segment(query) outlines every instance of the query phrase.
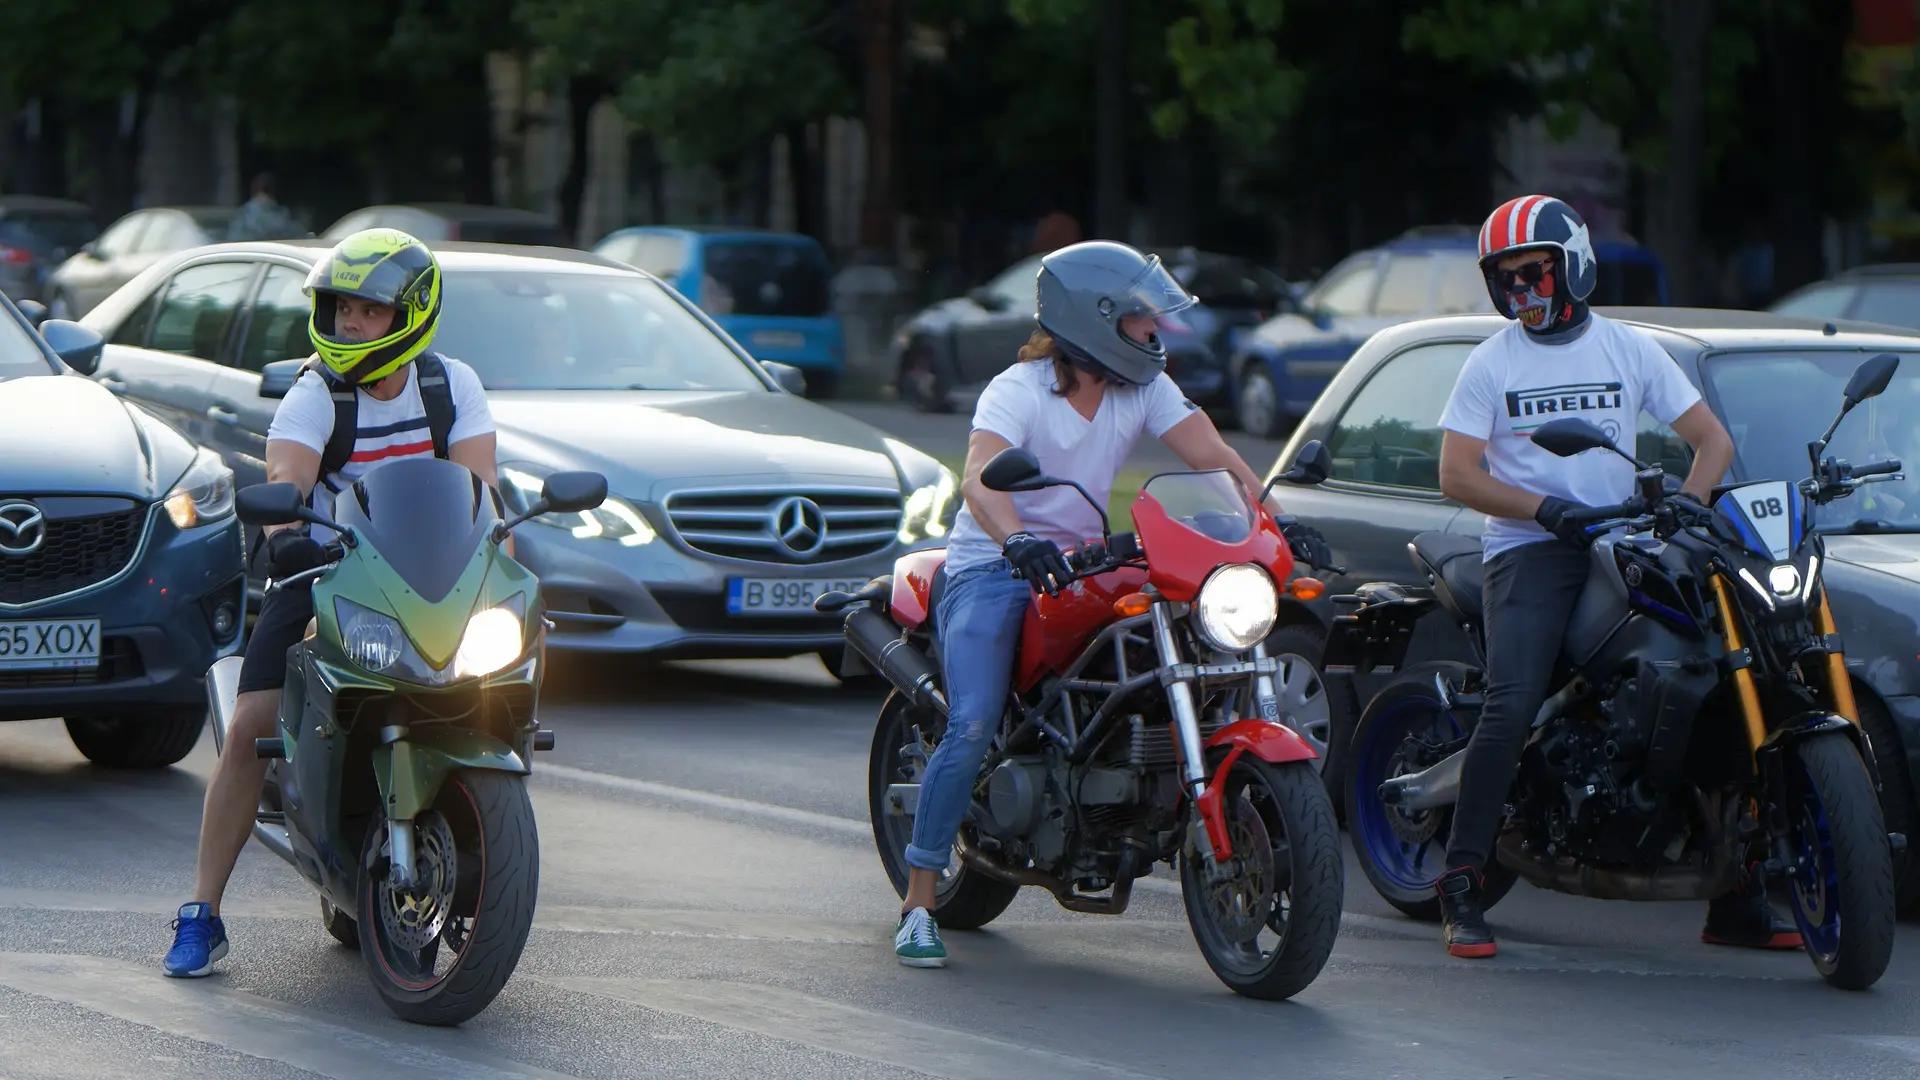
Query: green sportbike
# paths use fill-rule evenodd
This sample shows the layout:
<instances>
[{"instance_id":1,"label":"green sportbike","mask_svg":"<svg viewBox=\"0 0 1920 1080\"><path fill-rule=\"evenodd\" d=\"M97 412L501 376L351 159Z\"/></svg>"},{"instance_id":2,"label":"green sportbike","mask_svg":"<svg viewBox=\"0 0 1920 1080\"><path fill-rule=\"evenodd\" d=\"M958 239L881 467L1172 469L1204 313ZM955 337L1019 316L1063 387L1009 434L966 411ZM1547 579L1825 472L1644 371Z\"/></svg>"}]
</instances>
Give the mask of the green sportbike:
<instances>
[{"instance_id":1,"label":"green sportbike","mask_svg":"<svg viewBox=\"0 0 1920 1080\"><path fill-rule=\"evenodd\" d=\"M258 484L237 493L238 516L258 526L306 521L334 531L327 565L268 584L269 591L307 584L316 610L305 637L291 649L275 737L256 740L255 751L270 761L254 836L318 887L324 927L342 944L358 946L374 985L389 1008L404 1020L435 1025L456 1025L485 1009L512 975L531 927L539 874L537 829L525 785L533 751L553 748L553 737L537 720L546 628L537 579L501 547L513 528L543 513L572 513L596 508L606 496L606 480L597 473L555 473L529 511L507 522L498 496L467 468L441 459L411 459L385 464L338 494L330 521L306 506L294 484ZM216 740L222 749L234 714L241 657L219 660L206 678Z\"/></svg>"}]
</instances>

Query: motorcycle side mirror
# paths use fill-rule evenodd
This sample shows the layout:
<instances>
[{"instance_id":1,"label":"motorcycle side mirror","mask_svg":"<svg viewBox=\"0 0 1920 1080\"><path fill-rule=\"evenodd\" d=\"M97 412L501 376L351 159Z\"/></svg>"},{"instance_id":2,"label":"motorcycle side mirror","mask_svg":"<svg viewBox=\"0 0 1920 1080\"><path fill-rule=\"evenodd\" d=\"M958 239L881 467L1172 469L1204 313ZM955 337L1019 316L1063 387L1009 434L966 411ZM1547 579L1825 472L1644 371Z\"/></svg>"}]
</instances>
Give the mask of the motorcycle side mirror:
<instances>
[{"instance_id":1,"label":"motorcycle side mirror","mask_svg":"<svg viewBox=\"0 0 1920 1080\"><path fill-rule=\"evenodd\" d=\"M579 513L599 507L608 495L608 482L603 474L587 471L556 472L546 479L539 502L545 504L548 510L566 513Z\"/></svg>"},{"instance_id":2,"label":"motorcycle side mirror","mask_svg":"<svg viewBox=\"0 0 1920 1080\"><path fill-rule=\"evenodd\" d=\"M1613 444L1601 430L1590 422L1580 418L1563 418L1546 423L1534 431L1532 438L1534 444L1557 456L1568 457L1596 449L1613 449Z\"/></svg>"},{"instance_id":3,"label":"motorcycle side mirror","mask_svg":"<svg viewBox=\"0 0 1920 1080\"><path fill-rule=\"evenodd\" d=\"M252 485L242 488L235 494L236 515L245 523L258 526L282 525L301 520L306 507L297 486L289 481Z\"/></svg>"},{"instance_id":4,"label":"motorcycle side mirror","mask_svg":"<svg viewBox=\"0 0 1920 1080\"><path fill-rule=\"evenodd\" d=\"M1051 486L1054 482L1043 474L1035 457L1022 447L1009 447L992 458L981 472L981 483L990 490L1006 492L1026 491Z\"/></svg>"},{"instance_id":5,"label":"motorcycle side mirror","mask_svg":"<svg viewBox=\"0 0 1920 1080\"><path fill-rule=\"evenodd\" d=\"M1892 354L1880 354L1866 361L1855 370L1844 391L1845 408L1851 409L1860 402L1878 395L1886 390L1899 365L1899 358Z\"/></svg>"}]
</instances>

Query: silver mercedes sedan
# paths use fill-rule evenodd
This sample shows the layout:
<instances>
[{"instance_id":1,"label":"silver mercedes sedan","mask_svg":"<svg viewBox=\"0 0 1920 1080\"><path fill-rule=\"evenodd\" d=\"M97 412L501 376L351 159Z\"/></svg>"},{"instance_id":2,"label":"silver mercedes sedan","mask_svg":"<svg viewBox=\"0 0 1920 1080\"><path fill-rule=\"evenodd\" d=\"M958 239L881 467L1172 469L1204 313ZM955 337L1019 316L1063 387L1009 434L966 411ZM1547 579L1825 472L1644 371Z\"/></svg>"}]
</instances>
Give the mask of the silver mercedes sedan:
<instances>
[{"instance_id":1,"label":"silver mercedes sedan","mask_svg":"<svg viewBox=\"0 0 1920 1080\"><path fill-rule=\"evenodd\" d=\"M516 535L517 557L542 578L555 649L694 657L819 654L837 671L841 639L836 622L813 613L812 598L829 589L865 584L905 551L943 544L958 503L957 479L934 459L858 421L801 397L798 371L756 362L693 304L650 275L588 253L549 248L447 242L435 247L445 275L446 303L434 348L471 365L482 378L498 430L503 496L523 509L550 471L586 468L607 475L612 496L595 512L546 516ZM275 407L309 352L304 278L328 247L318 240L213 245L168 256L116 292L82 320L109 341L94 378L222 454L242 486L264 480L264 441Z\"/></svg>"}]
</instances>

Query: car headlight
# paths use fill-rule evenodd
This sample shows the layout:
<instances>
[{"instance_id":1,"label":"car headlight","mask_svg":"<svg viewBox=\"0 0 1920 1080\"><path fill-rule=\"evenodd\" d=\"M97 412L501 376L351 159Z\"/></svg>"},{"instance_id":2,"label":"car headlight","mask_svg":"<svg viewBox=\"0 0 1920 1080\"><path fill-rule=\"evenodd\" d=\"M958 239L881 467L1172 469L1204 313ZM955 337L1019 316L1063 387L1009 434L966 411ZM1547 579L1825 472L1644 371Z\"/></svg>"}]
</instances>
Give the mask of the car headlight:
<instances>
[{"instance_id":1,"label":"car headlight","mask_svg":"<svg viewBox=\"0 0 1920 1080\"><path fill-rule=\"evenodd\" d=\"M937 482L915 489L906 500L898 537L900 543L912 543L918 540L936 538L946 534L957 511L956 495L958 490L957 480L953 472L945 466L940 466Z\"/></svg>"},{"instance_id":2,"label":"car headlight","mask_svg":"<svg viewBox=\"0 0 1920 1080\"><path fill-rule=\"evenodd\" d=\"M610 494L599 507L577 513L545 514L533 519L534 523L568 530L577 539L609 539L629 547L642 546L656 540L657 532L633 505ZM541 476L520 467L507 466L500 469L501 484L516 512L526 512L540 496L543 484Z\"/></svg>"},{"instance_id":3,"label":"car headlight","mask_svg":"<svg viewBox=\"0 0 1920 1080\"><path fill-rule=\"evenodd\" d=\"M1193 622L1201 637L1213 648L1228 653L1244 652L1265 639L1277 620L1277 593L1272 580L1263 570L1251 564L1233 564L1215 571L1201 587L1193 608Z\"/></svg>"},{"instance_id":4,"label":"car headlight","mask_svg":"<svg viewBox=\"0 0 1920 1080\"><path fill-rule=\"evenodd\" d=\"M222 519L232 514L235 506L235 488L232 473L217 454L202 448L186 472L167 494L164 504L175 527L182 530Z\"/></svg>"},{"instance_id":5,"label":"car headlight","mask_svg":"<svg viewBox=\"0 0 1920 1080\"><path fill-rule=\"evenodd\" d=\"M524 646L523 622L519 615L505 607L494 607L476 613L469 621L455 659L455 674L458 679L489 675L505 667L520 655Z\"/></svg>"}]
</instances>

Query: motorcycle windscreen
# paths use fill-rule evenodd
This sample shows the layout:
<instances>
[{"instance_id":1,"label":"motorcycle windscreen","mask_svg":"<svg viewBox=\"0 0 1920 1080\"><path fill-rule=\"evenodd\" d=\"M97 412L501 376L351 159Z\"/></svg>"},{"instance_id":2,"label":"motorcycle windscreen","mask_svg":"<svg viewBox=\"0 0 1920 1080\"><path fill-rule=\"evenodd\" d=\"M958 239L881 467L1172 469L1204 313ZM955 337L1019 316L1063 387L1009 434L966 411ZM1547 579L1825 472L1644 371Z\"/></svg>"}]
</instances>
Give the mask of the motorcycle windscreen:
<instances>
[{"instance_id":1,"label":"motorcycle windscreen","mask_svg":"<svg viewBox=\"0 0 1920 1080\"><path fill-rule=\"evenodd\" d=\"M1241 485L1224 469L1205 472L1168 473L1155 476L1144 485L1141 494L1155 500L1171 521L1220 544L1237 545L1245 541L1252 531L1254 518ZM1152 537L1143 535L1142 540L1151 543Z\"/></svg>"},{"instance_id":2,"label":"motorcycle windscreen","mask_svg":"<svg viewBox=\"0 0 1920 1080\"><path fill-rule=\"evenodd\" d=\"M456 463L432 458L406 458L377 467L336 498L335 513L338 523L352 529L362 544L369 544L422 599L435 604L450 593L472 560L475 551L502 518L494 494L476 475Z\"/></svg>"},{"instance_id":3,"label":"motorcycle windscreen","mask_svg":"<svg viewBox=\"0 0 1920 1080\"><path fill-rule=\"evenodd\" d=\"M1191 600L1210 572L1227 563L1252 563L1267 569L1277 582L1287 580L1293 566L1286 544L1269 519L1257 517L1241 485L1225 470L1159 474L1148 481L1134 505L1133 516L1141 544L1150 559L1152 581L1169 600Z\"/></svg>"}]
</instances>

